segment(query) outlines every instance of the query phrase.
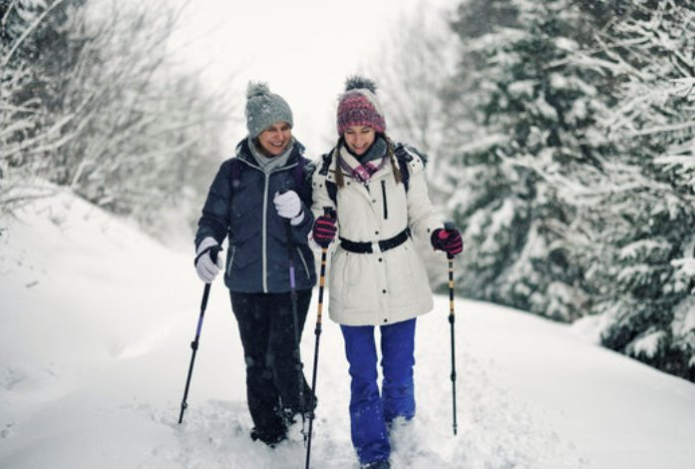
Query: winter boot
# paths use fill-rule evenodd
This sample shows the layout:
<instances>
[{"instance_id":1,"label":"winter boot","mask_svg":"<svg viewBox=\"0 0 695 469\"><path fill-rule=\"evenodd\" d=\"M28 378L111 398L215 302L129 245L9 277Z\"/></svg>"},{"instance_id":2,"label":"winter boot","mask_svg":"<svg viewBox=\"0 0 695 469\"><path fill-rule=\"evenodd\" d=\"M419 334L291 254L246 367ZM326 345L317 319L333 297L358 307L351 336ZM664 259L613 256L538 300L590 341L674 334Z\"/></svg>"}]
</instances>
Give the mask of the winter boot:
<instances>
[{"instance_id":1,"label":"winter boot","mask_svg":"<svg viewBox=\"0 0 695 469\"><path fill-rule=\"evenodd\" d=\"M278 444L287 439L287 436L285 432L275 433L268 432L253 428L250 436L253 441L259 440L264 443L271 448L275 448Z\"/></svg>"}]
</instances>

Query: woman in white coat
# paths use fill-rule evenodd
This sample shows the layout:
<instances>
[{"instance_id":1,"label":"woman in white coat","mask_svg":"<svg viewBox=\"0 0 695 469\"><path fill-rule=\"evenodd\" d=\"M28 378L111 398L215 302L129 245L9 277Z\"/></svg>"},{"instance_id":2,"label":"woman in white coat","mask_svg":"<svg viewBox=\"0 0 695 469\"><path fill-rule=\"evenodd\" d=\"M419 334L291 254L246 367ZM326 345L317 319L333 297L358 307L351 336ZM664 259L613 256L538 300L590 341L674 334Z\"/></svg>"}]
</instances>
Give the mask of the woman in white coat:
<instances>
[{"instance_id":1,"label":"woman in white coat","mask_svg":"<svg viewBox=\"0 0 695 469\"><path fill-rule=\"evenodd\" d=\"M340 96L337 115L338 143L322 160L313 177L313 211L316 217L312 236L320 246L329 246L337 234L339 238L331 258L329 316L341 326L351 378L351 395L350 408L352 441L363 468L389 468L390 446L388 432L395 419L411 420L415 413L413 376L416 317L433 309L433 299L424 265L415 250L412 235L429 238L434 248L454 255L463 251L460 233L454 228L446 229L432 208L424 174L424 158L413 149L390 141L385 133L386 125L373 82L360 76L347 79L345 93ZM383 380L380 394L377 379L377 350L374 331L376 325L380 327Z\"/></svg>"}]
</instances>

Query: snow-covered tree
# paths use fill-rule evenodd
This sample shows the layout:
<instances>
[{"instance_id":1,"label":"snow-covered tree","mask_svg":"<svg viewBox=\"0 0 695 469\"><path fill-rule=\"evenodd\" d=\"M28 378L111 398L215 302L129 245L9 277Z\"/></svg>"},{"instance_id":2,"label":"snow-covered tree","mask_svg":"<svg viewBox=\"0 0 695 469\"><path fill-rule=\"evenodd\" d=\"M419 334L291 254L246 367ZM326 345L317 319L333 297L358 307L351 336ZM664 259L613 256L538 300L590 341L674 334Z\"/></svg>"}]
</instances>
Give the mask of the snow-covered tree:
<instances>
[{"instance_id":1,"label":"snow-covered tree","mask_svg":"<svg viewBox=\"0 0 695 469\"><path fill-rule=\"evenodd\" d=\"M61 173L55 174L61 184L68 185L88 199L116 213L131 214L149 227L160 218L161 210L185 201L206 186L221 157L219 146L220 129L225 117L224 97L205 92L197 76L177 68L174 59L167 49L167 42L176 24L178 12L164 9L153 11L150 5L135 6L130 9L113 2L110 12L95 19L87 17L81 27L93 38L86 46L80 58L80 73L73 74L67 91L70 111L76 117L68 127L79 133L79 138L73 139L62 148L60 154L64 159Z\"/></svg>"},{"instance_id":2,"label":"snow-covered tree","mask_svg":"<svg viewBox=\"0 0 695 469\"><path fill-rule=\"evenodd\" d=\"M2 82L0 136L0 172L6 181L0 189L0 205L5 211L16 198L7 194L14 183L37 177L68 187L87 199L115 213L133 217L154 233L164 221L163 214L175 210L178 218L193 220L212 176L222 157L219 140L229 107L227 97L214 95L204 88L198 72L179 66L167 43L183 10L174 10L164 2L126 3L114 1L90 2L61 0L19 0L8 4L3 16ZM44 25L59 21L60 40L41 40L51 36ZM44 66L42 57L51 57Z\"/></svg>"},{"instance_id":3,"label":"snow-covered tree","mask_svg":"<svg viewBox=\"0 0 695 469\"><path fill-rule=\"evenodd\" d=\"M605 345L675 374L695 380L695 310L692 299L695 286L695 268L693 227L695 223L695 165L693 151L695 140L695 112L692 88L695 81L695 7L689 2L675 0L605 2L604 9L619 9L619 14L613 16L603 15L604 21L594 34L601 47L584 56L584 60L599 65L613 84L605 93L611 95L613 104L599 122L614 150L606 169L610 174L610 184L595 192L600 198L585 221L592 234L585 264L590 267L586 277L598 293L593 312L604 314L602 340Z\"/></svg>"},{"instance_id":4,"label":"snow-covered tree","mask_svg":"<svg viewBox=\"0 0 695 469\"><path fill-rule=\"evenodd\" d=\"M695 379L695 312L692 294L695 287L695 240L691 228L695 219L693 144L695 140L692 88L695 83L694 6L680 0L584 1L499 0L486 2L472 0L461 4L454 26L463 43L460 70L447 87L448 142L455 142L454 151L446 158L451 195L449 207L465 230L469 248L459 277L467 295L514 306L561 320L571 320L586 314L601 315L602 344L675 374Z\"/></svg>"},{"instance_id":5,"label":"snow-covered tree","mask_svg":"<svg viewBox=\"0 0 695 469\"><path fill-rule=\"evenodd\" d=\"M74 68L74 58L81 44L71 41L68 24L71 12L83 5L85 0L1 0L0 5L0 88L0 177L4 180L0 187L0 210L6 210L10 200L16 200L7 196L15 181L22 178L26 179L35 174L38 168L45 166L48 159L48 150L59 138L60 134L55 117L62 104L61 83L55 79L57 72Z\"/></svg>"},{"instance_id":6,"label":"snow-covered tree","mask_svg":"<svg viewBox=\"0 0 695 469\"><path fill-rule=\"evenodd\" d=\"M460 37L463 50L460 70L449 85L450 141L455 143L449 159L449 179L457 188L450 200L449 207L465 230L464 235L469 247L460 276L467 295L517 307L566 322L583 315L590 300L585 291L581 266L572 262L571 254L577 233L577 218L590 187L602 179L602 148L592 136L595 114L604 108L591 79L594 71L570 59L579 48L588 17L570 1L502 1L462 3L454 26ZM500 25L482 24L472 36L468 27L489 10L500 18ZM461 122L474 123L466 128Z\"/></svg>"}]
</instances>

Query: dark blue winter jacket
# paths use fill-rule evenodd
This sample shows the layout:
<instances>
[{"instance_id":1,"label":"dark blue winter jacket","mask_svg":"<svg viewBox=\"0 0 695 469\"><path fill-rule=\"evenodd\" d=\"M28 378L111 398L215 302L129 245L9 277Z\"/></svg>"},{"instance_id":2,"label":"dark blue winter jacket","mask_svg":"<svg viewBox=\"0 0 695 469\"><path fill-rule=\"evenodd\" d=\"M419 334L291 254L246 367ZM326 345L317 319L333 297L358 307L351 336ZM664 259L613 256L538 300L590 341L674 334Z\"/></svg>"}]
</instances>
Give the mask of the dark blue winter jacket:
<instances>
[{"instance_id":1,"label":"dark blue winter jacket","mask_svg":"<svg viewBox=\"0 0 695 469\"><path fill-rule=\"evenodd\" d=\"M254 293L281 293L290 291L290 256L294 265L294 273L297 290L312 288L317 283L313 253L308 244L308 236L313 224L314 218L311 212L312 198L311 177L314 166L312 162L303 156L303 146L297 141L285 166L274 169L268 176L257 163L248 147L248 140L244 139L237 147L236 157L226 160L221 166L211 186L199 221L195 242L197 247L204 238L211 236L221 245L226 236L228 240L226 259L225 285L233 292ZM273 198L277 191L296 190L304 205L304 220L296 226L290 226L288 220L279 216L273 203Z\"/></svg>"}]
</instances>

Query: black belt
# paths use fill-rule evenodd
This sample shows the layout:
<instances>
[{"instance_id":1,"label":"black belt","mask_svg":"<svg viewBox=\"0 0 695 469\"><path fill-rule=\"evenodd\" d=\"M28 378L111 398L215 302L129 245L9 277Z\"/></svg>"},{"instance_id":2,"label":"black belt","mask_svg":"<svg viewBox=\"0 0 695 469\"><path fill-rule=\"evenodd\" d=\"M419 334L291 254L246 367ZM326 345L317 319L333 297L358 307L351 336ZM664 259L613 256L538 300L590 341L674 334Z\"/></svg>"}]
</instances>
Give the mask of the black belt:
<instances>
[{"instance_id":1,"label":"black belt","mask_svg":"<svg viewBox=\"0 0 695 469\"><path fill-rule=\"evenodd\" d=\"M410 235L410 230L407 228L394 237L388 239L375 242L359 242L351 241L340 237L340 246L347 251L355 253L374 253L373 245L377 244L381 252L383 252L394 248L404 243Z\"/></svg>"}]
</instances>

